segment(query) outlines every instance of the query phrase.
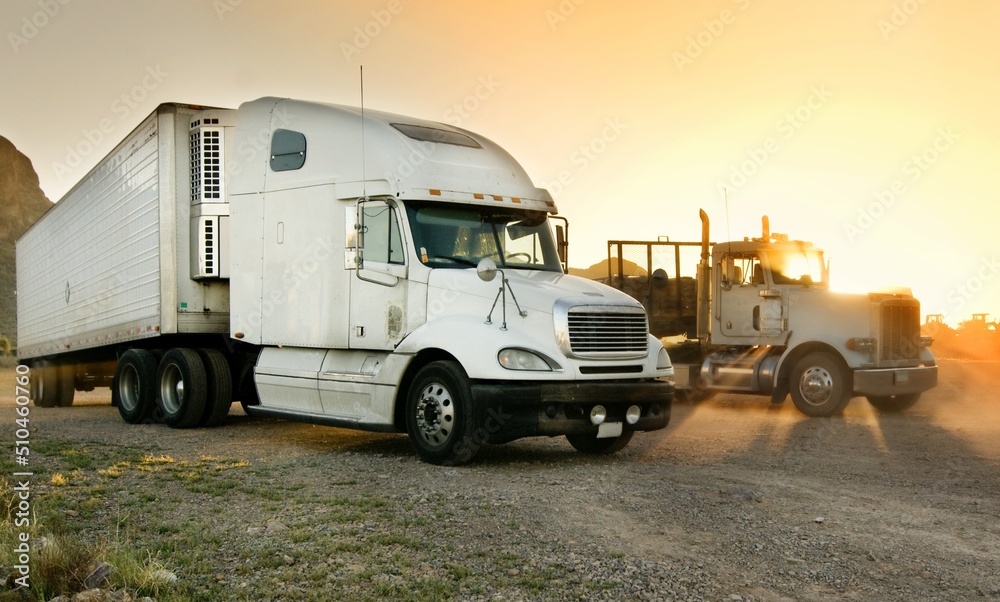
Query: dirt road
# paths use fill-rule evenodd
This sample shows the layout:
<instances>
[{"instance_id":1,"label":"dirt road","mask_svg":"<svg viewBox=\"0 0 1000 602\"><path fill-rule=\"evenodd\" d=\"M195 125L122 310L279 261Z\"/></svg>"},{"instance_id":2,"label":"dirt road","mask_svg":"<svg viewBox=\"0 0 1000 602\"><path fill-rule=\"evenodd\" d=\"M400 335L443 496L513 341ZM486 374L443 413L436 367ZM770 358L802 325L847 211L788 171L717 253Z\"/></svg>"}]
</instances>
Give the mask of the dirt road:
<instances>
[{"instance_id":1,"label":"dirt road","mask_svg":"<svg viewBox=\"0 0 1000 602\"><path fill-rule=\"evenodd\" d=\"M131 545L150 550L179 579L162 599L280 600L358 598L505 600L559 599L742 600L1000 600L1000 362L942 362L939 385L904 415L879 415L862 399L853 400L841 418L809 420L789 403L774 407L761 397L723 396L696 406L677 404L668 430L637 436L623 452L608 458L581 457L562 439L529 439L485 449L471 465L451 469L419 463L404 436L371 434L247 417L235 406L225 428L175 431L159 425L126 426L108 404L108 390L81 395L73 409L32 409L37 501L50 519L88 539L126 530ZM4 424L13 422L12 397L6 384L0 408Z\"/></svg>"}]
</instances>

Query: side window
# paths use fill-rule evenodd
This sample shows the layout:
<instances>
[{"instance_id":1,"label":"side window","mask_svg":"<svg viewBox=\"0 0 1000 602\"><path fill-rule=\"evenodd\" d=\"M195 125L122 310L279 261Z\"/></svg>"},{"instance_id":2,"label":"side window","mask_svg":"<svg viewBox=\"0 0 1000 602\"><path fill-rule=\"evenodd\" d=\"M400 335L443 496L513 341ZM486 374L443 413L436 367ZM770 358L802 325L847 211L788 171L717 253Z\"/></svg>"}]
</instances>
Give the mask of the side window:
<instances>
[{"instance_id":1,"label":"side window","mask_svg":"<svg viewBox=\"0 0 1000 602\"><path fill-rule=\"evenodd\" d=\"M725 256L723 260L723 276L725 281L737 286L746 285L764 285L763 268L759 256L752 254L731 254Z\"/></svg>"},{"instance_id":2,"label":"side window","mask_svg":"<svg viewBox=\"0 0 1000 602\"><path fill-rule=\"evenodd\" d=\"M403 249L395 209L383 203L367 203L363 206L364 234L364 260L383 263L404 264Z\"/></svg>"},{"instance_id":3,"label":"side window","mask_svg":"<svg viewBox=\"0 0 1000 602\"><path fill-rule=\"evenodd\" d=\"M271 139L270 166L273 171L287 171L300 169L304 164L306 157L306 138L302 133L290 130L276 129Z\"/></svg>"}]
</instances>

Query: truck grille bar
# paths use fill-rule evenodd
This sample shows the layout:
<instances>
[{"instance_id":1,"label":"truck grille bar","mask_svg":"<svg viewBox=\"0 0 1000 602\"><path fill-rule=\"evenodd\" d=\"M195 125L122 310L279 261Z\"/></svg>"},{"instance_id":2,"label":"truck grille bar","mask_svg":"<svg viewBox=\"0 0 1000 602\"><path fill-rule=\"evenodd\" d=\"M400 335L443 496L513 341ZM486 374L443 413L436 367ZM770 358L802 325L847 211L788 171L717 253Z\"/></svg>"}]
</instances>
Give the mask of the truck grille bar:
<instances>
[{"instance_id":1,"label":"truck grille bar","mask_svg":"<svg viewBox=\"0 0 1000 602\"><path fill-rule=\"evenodd\" d=\"M641 308L613 307L596 309L592 307L572 308L567 312L570 347L574 354L582 356L603 356L607 354L630 356L634 357L646 354L648 326L645 313Z\"/></svg>"},{"instance_id":2,"label":"truck grille bar","mask_svg":"<svg viewBox=\"0 0 1000 602\"><path fill-rule=\"evenodd\" d=\"M880 359L884 361L913 360L919 358L920 348L919 344L920 336L920 311L919 302L912 300L887 300L881 306Z\"/></svg>"}]
</instances>

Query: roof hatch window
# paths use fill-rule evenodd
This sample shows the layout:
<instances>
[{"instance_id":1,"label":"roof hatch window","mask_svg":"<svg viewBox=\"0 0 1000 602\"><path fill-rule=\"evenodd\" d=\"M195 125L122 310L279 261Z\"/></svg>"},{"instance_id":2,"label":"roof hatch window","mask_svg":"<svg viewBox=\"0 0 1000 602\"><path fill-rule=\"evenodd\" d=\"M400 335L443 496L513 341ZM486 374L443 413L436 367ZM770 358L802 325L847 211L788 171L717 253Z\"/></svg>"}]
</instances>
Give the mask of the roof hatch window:
<instances>
[{"instance_id":1,"label":"roof hatch window","mask_svg":"<svg viewBox=\"0 0 1000 602\"><path fill-rule=\"evenodd\" d=\"M410 124L392 123L393 127L408 137L415 140L422 141L449 144L472 148L482 148L478 142L468 135L455 131Z\"/></svg>"},{"instance_id":2,"label":"roof hatch window","mask_svg":"<svg viewBox=\"0 0 1000 602\"><path fill-rule=\"evenodd\" d=\"M290 130L276 129L272 137L270 159L270 166L273 171L286 171L300 169L304 164L306 156L306 138L302 133Z\"/></svg>"}]
</instances>

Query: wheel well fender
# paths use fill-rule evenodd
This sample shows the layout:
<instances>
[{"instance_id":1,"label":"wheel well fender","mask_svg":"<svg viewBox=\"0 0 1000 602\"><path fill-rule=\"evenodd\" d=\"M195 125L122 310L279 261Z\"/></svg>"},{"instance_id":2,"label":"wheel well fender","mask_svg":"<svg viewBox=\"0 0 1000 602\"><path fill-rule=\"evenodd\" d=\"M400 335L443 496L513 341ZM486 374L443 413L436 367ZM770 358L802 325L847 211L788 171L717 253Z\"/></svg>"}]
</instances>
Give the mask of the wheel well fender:
<instances>
[{"instance_id":1,"label":"wheel well fender","mask_svg":"<svg viewBox=\"0 0 1000 602\"><path fill-rule=\"evenodd\" d=\"M399 384L394 402L393 421L395 427L402 432L406 432L406 422L405 417L406 399L411 385L418 371L428 364L437 361L458 361L453 355L441 349L433 348L428 348L420 351L409 364L404 372Z\"/></svg>"},{"instance_id":2,"label":"wheel well fender","mask_svg":"<svg viewBox=\"0 0 1000 602\"><path fill-rule=\"evenodd\" d=\"M790 379L791 373L795 366L802 358L811 353L818 352L826 353L834 357L846 374L851 374L851 370L840 352L835 348L827 343L816 341L811 341L799 345L786 351L779 363L776 373L775 382L772 394L772 402L782 401L788 393L790 388Z\"/></svg>"}]
</instances>

